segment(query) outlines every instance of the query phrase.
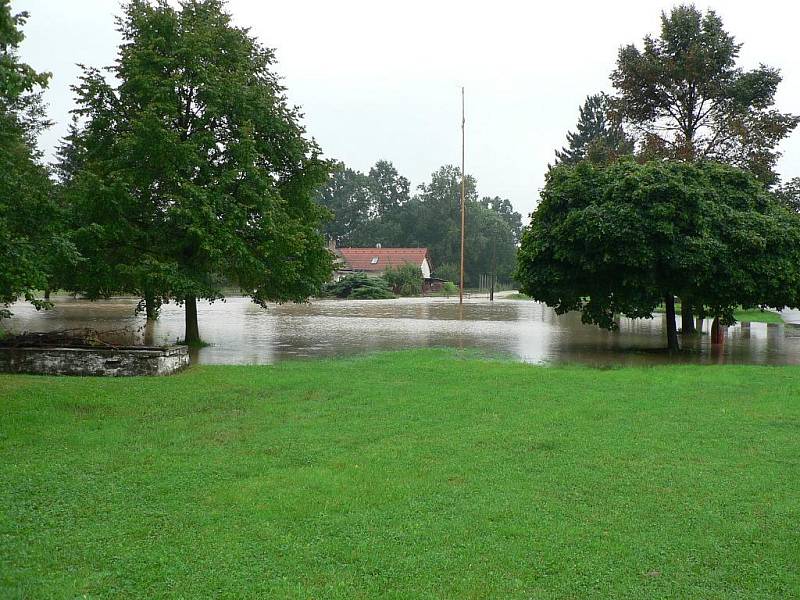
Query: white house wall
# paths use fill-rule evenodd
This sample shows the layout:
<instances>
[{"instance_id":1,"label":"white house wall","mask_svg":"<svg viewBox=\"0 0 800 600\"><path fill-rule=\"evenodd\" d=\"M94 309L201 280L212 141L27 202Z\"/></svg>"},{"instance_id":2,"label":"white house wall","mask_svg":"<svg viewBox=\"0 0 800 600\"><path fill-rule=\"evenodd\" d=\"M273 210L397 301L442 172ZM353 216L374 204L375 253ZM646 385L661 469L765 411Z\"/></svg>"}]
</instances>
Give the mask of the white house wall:
<instances>
[{"instance_id":1,"label":"white house wall","mask_svg":"<svg viewBox=\"0 0 800 600\"><path fill-rule=\"evenodd\" d=\"M421 265L421 269L423 278L430 278L431 276L431 269L428 260L426 259L428 258L424 259Z\"/></svg>"}]
</instances>

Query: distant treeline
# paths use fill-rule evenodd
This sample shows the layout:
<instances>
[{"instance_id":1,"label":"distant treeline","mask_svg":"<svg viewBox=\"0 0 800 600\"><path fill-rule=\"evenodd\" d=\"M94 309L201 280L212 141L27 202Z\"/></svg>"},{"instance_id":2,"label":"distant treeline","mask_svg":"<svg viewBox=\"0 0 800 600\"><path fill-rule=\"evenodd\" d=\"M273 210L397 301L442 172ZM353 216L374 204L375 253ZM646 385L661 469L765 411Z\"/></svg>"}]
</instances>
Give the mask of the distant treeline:
<instances>
[{"instance_id":1,"label":"distant treeline","mask_svg":"<svg viewBox=\"0 0 800 600\"><path fill-rule=\"evenodd\" d=\"M369 247L380 243L383 247L428 247L435 275L447 280L459 281L460 244L461 170L446 164L432 174L430 181L419 186L412 196L408 179L399 174L391 162L383 160L376 163L367 174L351 169L340 163L318 195L318 202L332 212L333 217L324 228L324 233L339 246ZM516 249L521 234L522 218L507 199L496 197L478 197L475 178L468 175L466 179L466 240L465 277L467 285L477 285L481 274L491 274L495 263L498 281L510 282L515 263Z\"/></svg>"}]
</instances>

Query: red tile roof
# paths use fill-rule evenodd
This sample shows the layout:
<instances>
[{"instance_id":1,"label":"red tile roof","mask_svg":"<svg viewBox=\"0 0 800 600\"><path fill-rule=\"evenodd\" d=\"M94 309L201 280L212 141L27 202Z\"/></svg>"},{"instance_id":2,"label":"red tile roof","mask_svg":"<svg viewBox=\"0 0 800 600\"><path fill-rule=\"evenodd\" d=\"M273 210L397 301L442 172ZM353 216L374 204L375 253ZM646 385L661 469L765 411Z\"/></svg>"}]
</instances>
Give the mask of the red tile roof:
<instances>
[{"instance_id":1,"label":"red tile roof","mask_svg":"<svg viewBox=\"0 0 800 600\"><path fill-rule=\"evenodd\" d=\"M428 252L427 248L337 248L336 252L345 262L348 267L355 271L376 272L382 272L389 267L398 267L408 263L421 265L427 256ZM378 258L377 262L373 263L374 258Z\"/></svg>"}]
</instances>

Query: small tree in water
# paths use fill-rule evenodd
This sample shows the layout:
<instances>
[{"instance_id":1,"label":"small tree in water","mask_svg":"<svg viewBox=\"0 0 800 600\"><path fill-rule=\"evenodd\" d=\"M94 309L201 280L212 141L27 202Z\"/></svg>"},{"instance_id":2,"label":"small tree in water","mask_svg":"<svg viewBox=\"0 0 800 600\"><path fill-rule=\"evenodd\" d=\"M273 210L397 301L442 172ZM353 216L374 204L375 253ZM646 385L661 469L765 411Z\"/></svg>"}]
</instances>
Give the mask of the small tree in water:
<instances>
[{"instance_id":1,"label":"small tree in water","mask_svg":"<svg viewBox=\"0 0 800 600\"><path fill-rule=\"evenodd\" d=\"M176 7L165 0L130 0L118 22L123 40L116 63L110 69L116 83L109 83L98 70L87 69L75 92L84 127L76 137L81 145L81 163L66 192L80 226L77 238L90 262L84 268L80 286L100 294L131 290L153 299L169 298L185 305L187 343L198 343L197 299L221 299L224 284L238 286L258 304L274 301L301 301L317 291L330 275L332 259L318 230L327 212L311 201L315 190L325 180L330 164L320 159L318 147L306 138L298 110L289 105L273 69L274 55L242 29L233 26L221 0L185 0Z\"/></svg>"},{"instance_id":2,"label":"small tree in water","mask_svg":"<svg viewBox=\"0 0 800 600\"><path fill-rule=\"evenodd\" d=\"M732 324L735 307L771 306L778 308L800 306L800 218L767 192L753 176L735 168L712 163L696 164L657 161L641 164L625 160L604 168L582 163L574 167L558 166L549 173L540 203L522 237L516 276L524 293L553 307L558 314L580 310L583 322L609 329L618 328L614 318L618 313L634 318L651 318L659 304L666 305L667 340L670 351L678 351L674 296L692 296L705 315L719 318L723 324ZM696 276L685 278L686 268Z\"/></svg>"}]
</instances>

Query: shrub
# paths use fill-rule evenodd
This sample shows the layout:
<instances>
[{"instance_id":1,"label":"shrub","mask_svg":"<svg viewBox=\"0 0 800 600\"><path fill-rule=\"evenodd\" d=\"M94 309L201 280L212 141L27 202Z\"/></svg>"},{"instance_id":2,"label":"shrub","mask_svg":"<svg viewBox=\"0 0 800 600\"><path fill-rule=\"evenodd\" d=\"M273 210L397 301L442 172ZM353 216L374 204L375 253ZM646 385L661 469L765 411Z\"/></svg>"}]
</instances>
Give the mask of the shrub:
<instances>
[{"instance_id":1,"label":"shrub","mask_svg":"<svg viewBox=\"0 0 800 600\"><path fill-rule=\"evenodd\" d=\"M459 288L456 284L451 281L445 281L442 287L442 292L446 294L452 294L457 293Z\"/></svg>"},{"instance_id":2,"label":"shrub","mask_svg":"<svg viewBox=\"0 0 800 600\"><path fill-rule=\"evenodd\" d=\"M337 282L333 282L326 285L323 289L323 296L328 297L363 299L389 299L395 297L389 288L385 280L378 278L372 278L362 273L354 273L344 277Z\"/></svg>"},{"instance_id":3,"label":"shrub","mask_svg":"<svg viewBox=\"0 0 800 600\"><path fill-rule=\"evenodd\" d=\"M383 276L387 283L394 293L403 296L416 296L421 295L422 291L423 281L422 273L420 268L411 263L407 263L397 268L388 268L385 272Z\"/></svg>"},{"instance_id":4,"label":"shrub","mask_svg":"<svg viewBox=\"0 0 800 600\"><path fill-rule=\"evenodd\" d=\"M361 287L353 290L348 299L392 299L397 297L389 289L376 286L371 287Z\"/></svg>"},{"instance_id":5,"label":"shrub","mask_svg":"<svg viewBox=\"0 0 800 600\"><path fill-rule=\"evenodd\" d=\"M460 268L458 264L452 263L444 263L435 268L434 276L443 280L452 282L459 281L460 277Z\"/></svg>"}]
</instances>

